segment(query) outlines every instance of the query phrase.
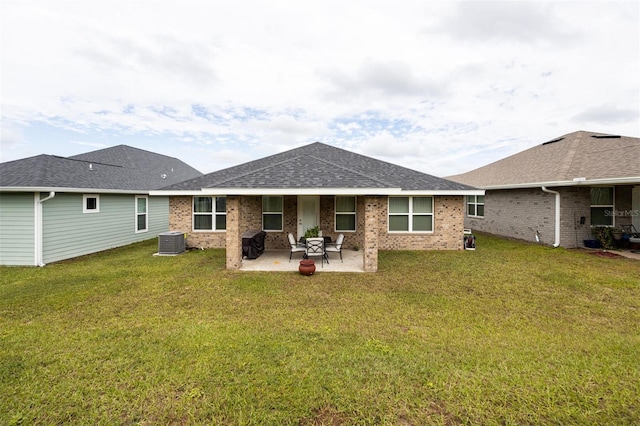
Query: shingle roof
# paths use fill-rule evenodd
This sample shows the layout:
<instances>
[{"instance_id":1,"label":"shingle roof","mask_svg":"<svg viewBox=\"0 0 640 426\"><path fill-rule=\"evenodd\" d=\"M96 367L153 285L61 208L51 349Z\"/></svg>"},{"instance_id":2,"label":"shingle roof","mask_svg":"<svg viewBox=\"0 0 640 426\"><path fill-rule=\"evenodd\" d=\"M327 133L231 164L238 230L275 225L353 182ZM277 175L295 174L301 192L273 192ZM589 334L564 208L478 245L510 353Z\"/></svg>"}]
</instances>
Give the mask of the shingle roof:
<instances>
[{"instance_id":1,"label":"shingle roof","mask_svg":"<svg viewBox=\"0 0 640 426\"><path fill-rule=\"evenodd\" d=\"M528 184L559 182L573 182L575 178L596 179L620 179L637 177L637 181L640 182L640 138L621 136L585 131L576 131L541 144L490 164L459 175L449 176L448 179L482 188L497 186L522 186Z\"/></svg>"},{"instance_id":2,"label":"shingle roof","mask_svg":"<svg viewBox=\"0 0 640 426\"><path fill-rule=\"evenodd\" d=\"M117 146L66 158L52 155L41 155L3 163L0 164L0 188L56 188L110 190L148 190L157 189L163 186L203 175L200 172L178 159L134 148L124 145Z\"/></svg>"},{"instance_id":3,"label":"shingle roof","mask_svg":"<svg viewBox=\"0 0 640 426\"><path fill-rule=\"evenodd\" d=\"M166 187L162 190L193 190L222 188L283 189L312 188L399 188L403 190L463 191L475 189L466 185L447 180L321 143L317 142L311 144L205 175L201 177Z\"/></svg>"}]
</instances>

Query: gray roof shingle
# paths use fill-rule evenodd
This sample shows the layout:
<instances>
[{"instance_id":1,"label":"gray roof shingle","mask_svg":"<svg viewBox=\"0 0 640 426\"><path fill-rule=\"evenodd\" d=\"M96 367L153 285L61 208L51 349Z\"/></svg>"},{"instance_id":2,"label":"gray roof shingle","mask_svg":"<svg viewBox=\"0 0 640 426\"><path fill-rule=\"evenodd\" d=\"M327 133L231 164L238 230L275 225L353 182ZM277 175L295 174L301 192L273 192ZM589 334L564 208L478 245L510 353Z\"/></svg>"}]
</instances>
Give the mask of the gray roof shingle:
<instances>
[{"instance_id":1,"label":"gray roof shingle","mask_svg":"<svg viewBox=\"0 0 640 426\"><path fill-rule=\"evenodd\" d=\"M178 159L123 145L117 146L66 158L52 155L40 155L18 160L0 163L0 187L9 188L56 188L110 190L150 190L203 175L200 172Z\"/></svg>"},{"instance_id":2,"label":"gray roof shingle","mask_svg":"<svg viewBox=\"0 0 640 426\"><path fill-rule=\"evenodd\" d=\"M514 186L539 183L570 182L577 178L596 179L615 179L636 177L640 183L640 138L620 136L584 131L575 131L490 164L459 175L449 176L448 179L482 188L494 186Z\"/></svg>"},{"instance_id":3,"label":"gray roof shingle","mask_svg":"<svg viewBox=\"0 0 640 426\"><path fill-rule=\"evenodd\" d=\"M400 188L404 190L431 191L449 191L474 190L472 187L423 173L318 142L308 145L218 171L200 177L163 188L168 191L225 188L284 189L309 188Z\"/></svg>"}]
</instances>

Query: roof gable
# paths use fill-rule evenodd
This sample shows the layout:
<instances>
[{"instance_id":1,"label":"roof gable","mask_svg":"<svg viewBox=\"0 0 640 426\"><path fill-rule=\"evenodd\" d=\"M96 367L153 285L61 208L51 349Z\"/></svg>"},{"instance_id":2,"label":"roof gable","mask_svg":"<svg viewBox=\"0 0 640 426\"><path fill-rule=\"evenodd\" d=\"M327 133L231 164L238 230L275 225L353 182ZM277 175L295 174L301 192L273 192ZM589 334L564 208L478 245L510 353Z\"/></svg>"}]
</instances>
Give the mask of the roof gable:
<instances>
[{"instance_id":1,"label":"roof gable","mask_svg":"<svg viewBox=\"0 0 640 426\"><path fill-rule=\"evenodd\" d=\"M321 143L316 142L311 144L226 169L214 172L198 178L163 188L165 190L184 190L250 188L254 189L339 188L400 188L406 191L453 191L474 189L466 185L447 180Z\"/></svg>"},{"instance_id":2,"label":"roof gable","mask_svg":"<svg viewBox=\"0 0 640 426\"><path fill-rule=\"evenodd\" d=\"M479 187L506 186L519 186L580 181L584 179L604 181L637 177L640 183L640 139L638 138L583 131L577 131L549 141L482 167L447 178L460 182Z\"/></svg>"}]
</instances>

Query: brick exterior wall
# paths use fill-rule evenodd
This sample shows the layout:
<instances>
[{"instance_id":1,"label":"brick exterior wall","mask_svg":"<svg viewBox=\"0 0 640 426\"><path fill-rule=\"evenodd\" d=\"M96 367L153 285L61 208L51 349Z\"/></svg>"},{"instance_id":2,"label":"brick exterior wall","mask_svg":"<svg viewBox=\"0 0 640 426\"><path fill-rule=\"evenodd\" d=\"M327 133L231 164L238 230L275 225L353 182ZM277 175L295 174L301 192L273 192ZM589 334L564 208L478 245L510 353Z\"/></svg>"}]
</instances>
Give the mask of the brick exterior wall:
<instances>
[{"instance_id":1,"label":"brick exterior wall","mask_svg":"<svg viewBox=\"0 0 640 426\"><path fill-rule=\"evenodd\" d=\"M589 187L564 187L560 188L549 188L553 190L560 192L560 203L561 207L560 226L560 246L567 248L580 247L584 246L583 241L586 239L591 239L590 214L590 208L591 196ZM553 219L552 223L555 227L555 198L552 205L553 211ZM554 244L554 234L552 233L550 242L543 241L543 243L550 244ZM585 217L584 225L580 223L580 217Z\"/></svg>"},{"instance_id":2,"label":"brick exterior wall","mask_svg":"<svg viewBox=\"0 0 640 426\"><path fill-rule=\"evenodd\" d=\"M629 185L627 186L617 186L615 189L615 209L618 214L614 217L614 224L618 227L621 225L629 225L633 223L633 214L639 215L640 212L633 212L632 195L634 186Z\"/></svg>"},{"instance_id":3,"label":"brick exterior wall","mask_svg":"<svg viewBox=\"0 0 640 426\"><path fill-rule=\"evenodd\" d=\"M541 242L545 244L553 244L554 240L555 212L555 195L543 192L539 187L531 189L517 189L490 191L486 191L485 195L484 218L465 217L465 227L470 228L474 231L480 231L498 235L507 236L528 241L535 241L536 232L537 230Z\"/></svg>"},{"instance_id":4,"label":"brick exterior wall","mask_svg":"<svg viewBox=\"0 0 640 426\"><path fill-rule=\"evenodd\" d=\"M381 206L386 197L363 197L365 206L364 223L365 232L363 246L364 251L363 268L365 272L373 272L377 271L378 265L379 236L380 232L379 222L380 218Z\"/></svg>"},{"instance_id":5,"label":"brick exterior wall","mask_svg":"<svg viewBox=\"0 0 640 426\"><path fill-rule=\"evenodd\" d=\"M434 233L410 233L398 234L388 233L387 208L388 204L386 196L357 197L356 208L356 232L341 232L346 236L343 249L364 248L365 271L377 271L378 250L462 250L463 208L463 196L434 197ZM227 196L227 230L211 232L193 231L192 196L172 196L170 200L170 230L185 232L187 236L187 245L191 247L208 248L232 248L227 255L227 268L239 269L241 260L241 234L250 229L262 229L262 196ZM297 236L297 195L283 197L283 232L266 232L265 249L289 249L287 234L290 232ZM335 232L335 196L320 196L320 225L324 236L330 236L334 241L340 232Z\"/></svg>"},{"instance_id":6,"label":"brick exterior wall","mask_svg":"<svg viewBox=\"0 0 640 426\"><path fill-rule=\"evenodd\" d=\"M529 189L487 190L485 197L485 218L465 217L465 228L535 242L536 230L539 234L540 243L550 245L555 243L555 195L543 192L540 188L527 188ZM560 245L567 248L584 247L584 239L592 239L590 222L591 199L589 186L548 188L560 193L561 214L560 219ZM631 210L631 196L632 186L617 186L615 190L615 211ZM616 226L631 223L631 218L627 216L616 217L613 222ZM579 223L584 216L584 224Z\"/></svg>"},{"instance_id":7,"label":"brick exterior wall","mask_svg":"<svg viewBox=\"0 0 640 426\"><path fill-rule=\"evenodd\" d=\"M241 268L242 254L241 237L243 225L242 222L243 216L241 213L241 197L237 196L227 196L226 203L227 213L226 228L226 269L236 270Z\"/></svg>"},{"instance_id":8,"label":"brick exterior wall","mask_svg":"<svg viewBox=\"0 0 640 426\"><path fill-rule=\"evenodd\" d=\"M209 232L205 231L193 231L192 212L193 196L172 196L169 200L169 229L172 231L180 231L187 234L187 247L210 248L226 248L226 231Z\"/></svg>"},{"instance_id":9,"label":"brick exterior wall","mask_svg":"<svg viewBox=\"0 0 640 426\"><path fill-rule=\"evenodd\" d=\"M386 197L380 197L379 202L378 226L379 238L379 250L463 250L464 200L462 196L434 196L434 229L432 233L389 233L387 220L388 204Z\"/></svg>"}]
</instances>

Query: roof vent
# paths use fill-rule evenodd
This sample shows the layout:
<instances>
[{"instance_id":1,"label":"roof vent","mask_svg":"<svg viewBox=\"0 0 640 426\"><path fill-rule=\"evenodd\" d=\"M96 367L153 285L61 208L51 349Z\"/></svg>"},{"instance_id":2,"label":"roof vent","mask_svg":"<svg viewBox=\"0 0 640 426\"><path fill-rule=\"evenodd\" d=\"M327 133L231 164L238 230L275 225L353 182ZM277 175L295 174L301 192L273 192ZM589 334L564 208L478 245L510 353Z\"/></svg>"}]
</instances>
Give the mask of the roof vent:
<instances>
[{"instance_id":1,"label":"roof vent","mask_svg":"<svg viewBox=\"0 0 640 426\"><path fill-rule=\"evenodd\" d=\"M543 143L542 145L546 145L558 142L564 139L564 137L561 137L554 139Z\"/></svg>"},{"instance_id":2,"label":"roof vent","mask_svg":"<svg viewBox=\"0 0 640 426\"><path fill-rule=\"evenodd\" d=\"M591 135L591 137L599 139L614 139L621 138L621 136L619 135Z\"/></svg>"}]
</instances>

